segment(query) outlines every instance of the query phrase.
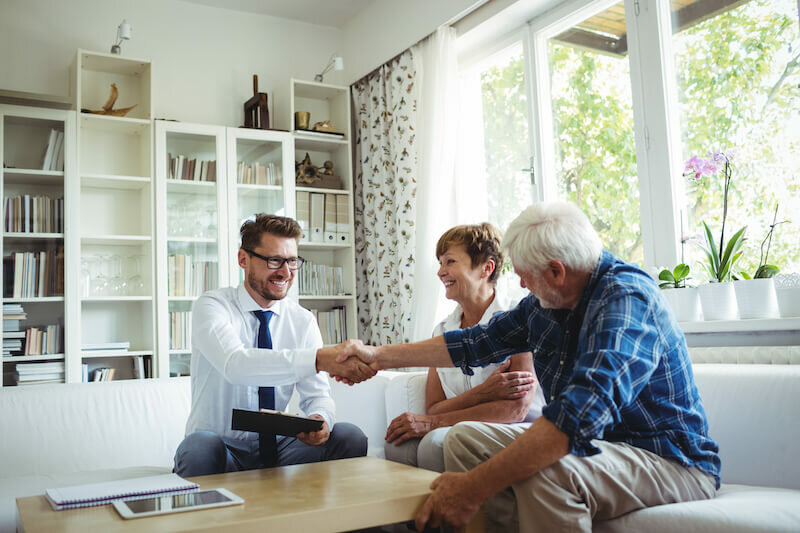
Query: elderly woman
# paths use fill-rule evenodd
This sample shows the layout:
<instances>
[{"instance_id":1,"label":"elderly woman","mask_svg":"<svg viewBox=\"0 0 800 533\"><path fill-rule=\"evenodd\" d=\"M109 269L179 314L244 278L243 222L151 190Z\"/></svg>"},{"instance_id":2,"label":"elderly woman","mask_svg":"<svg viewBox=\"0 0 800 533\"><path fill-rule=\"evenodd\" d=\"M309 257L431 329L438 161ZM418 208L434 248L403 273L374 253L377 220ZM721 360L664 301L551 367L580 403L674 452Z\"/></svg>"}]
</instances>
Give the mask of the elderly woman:
<instances>
[{"instance_id":1,"label":"elderly woman","mask_svg":"<svg viewBox=\"0 0 800 533\"><path fill-rule=\"evenodd\" d=\"M462 421L477 421L503 423L529 422L539 416L545 401L535 379L531 352L511 355L505 362L475 369L471 377L456 368L429 369L426 386L426 414L404 413L393 420L387 428L385 450L387 459L440 472L444 471L443 448L444 437L451 426ZM499 294L496 285L504 259L500 246L502 236L499 230L489 223L477 225L461 225L446 231L437 242L436 254L440 264L438 275L444 285L446 297L458 303L452 313L435 327L433 335L437 336L446 331L487 323L492 316L513 306Z\"/></svg>"}]
</instances>

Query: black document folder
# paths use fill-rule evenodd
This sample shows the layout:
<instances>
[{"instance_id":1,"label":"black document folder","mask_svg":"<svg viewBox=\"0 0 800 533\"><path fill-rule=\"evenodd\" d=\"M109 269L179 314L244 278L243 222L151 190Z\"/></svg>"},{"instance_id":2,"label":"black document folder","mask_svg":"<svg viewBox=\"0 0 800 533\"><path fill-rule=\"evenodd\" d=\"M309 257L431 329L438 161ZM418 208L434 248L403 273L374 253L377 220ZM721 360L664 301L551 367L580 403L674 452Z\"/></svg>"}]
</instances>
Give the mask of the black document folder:
<instances>
[{"instance_id":1,"label":"black document folder","mask_svg":"<svg viewBox=\"0 0 800 533\"><path fill-rule=\"evenodd\" d=\"M235 430L274 434L293 437L302 432L313 432L322 429L323 421L315 418L308 418L270 410L253 411L238 409L232 409L232 424L231 429Z\"/></svg>"}]
</instances>

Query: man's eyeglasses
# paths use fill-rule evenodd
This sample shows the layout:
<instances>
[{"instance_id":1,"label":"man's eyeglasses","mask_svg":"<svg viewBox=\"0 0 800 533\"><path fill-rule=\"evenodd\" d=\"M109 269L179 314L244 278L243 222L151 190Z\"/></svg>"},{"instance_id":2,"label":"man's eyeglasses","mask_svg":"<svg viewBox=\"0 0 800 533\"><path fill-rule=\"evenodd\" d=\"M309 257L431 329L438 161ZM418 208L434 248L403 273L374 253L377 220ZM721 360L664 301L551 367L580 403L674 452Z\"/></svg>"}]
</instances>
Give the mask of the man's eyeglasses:
<instances>
[{"instance_id":1,"label":"man's eyeglasses","mask_svg":"<svg viewBox=\"0 0 800 533\"><path fill-rule=\"evenodd\" d=\"M266 262L268 268L274 270L281 269L285 262L290 270L297 270L303 266L305 259L301 257L292 257L286 258L277 256L267 257L248 249L243 249L250 255L261 259Z\"/></svg>"}]
</instances>

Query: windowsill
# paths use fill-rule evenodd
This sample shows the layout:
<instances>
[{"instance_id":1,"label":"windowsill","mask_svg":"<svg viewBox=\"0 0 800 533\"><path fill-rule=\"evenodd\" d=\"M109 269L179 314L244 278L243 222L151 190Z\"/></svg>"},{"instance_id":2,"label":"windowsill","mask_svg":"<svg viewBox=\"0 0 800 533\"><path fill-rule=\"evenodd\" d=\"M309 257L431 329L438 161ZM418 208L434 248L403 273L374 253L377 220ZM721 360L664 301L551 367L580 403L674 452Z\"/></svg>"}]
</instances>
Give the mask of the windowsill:
<instances>
[{"instance_id":1,"label":"windowsill","mask_svg":"<svg viewBox=\"0 0 800 533\"><path fill-rule=\"evenodd\" d=\"M684 333L737 333L754 332L777 331L787 331L800 330L800 317L793 317L791 318L751 319L723 320L684 322L678 322Z\"/></svg>"}]
</instances>

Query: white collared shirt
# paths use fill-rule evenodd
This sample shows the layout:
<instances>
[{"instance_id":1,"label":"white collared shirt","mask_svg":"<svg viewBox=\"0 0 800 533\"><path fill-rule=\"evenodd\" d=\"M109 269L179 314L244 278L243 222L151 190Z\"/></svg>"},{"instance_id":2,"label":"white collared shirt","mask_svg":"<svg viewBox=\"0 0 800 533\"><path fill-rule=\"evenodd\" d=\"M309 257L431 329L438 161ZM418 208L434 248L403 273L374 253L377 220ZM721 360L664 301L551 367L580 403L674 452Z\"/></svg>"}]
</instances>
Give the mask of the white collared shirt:
<instances>
[{"instance_id":1,"label":"white collared shirt","mask_svg":"<svg viewBox=\"0 0 800 533\"><path fill-rule=\"evenodd\" d=\"M316 352L323 344L317 322L311 313L289 298L277 301L268 309L274 313L269 324L273 349L256 348L259 322L253 311L261 309L242 284L236 288L229 287L208 291L196 300L192 308L192 341L191 374L192 405L186 428L187 435L200 430L211 431L221 436L252 441L259 436L255 433L230 430L232 408L258 410L258 386L275 386L275 409L284 412L296 386L300 397L300 408L307 414L321 414L331 429L334 425L335 408L326 374L316 372Z\"/></svg>"},{"instance_id":2,"label":"white collared shirt","mask_svg":"<svg viewBox=\"0 0 800 533\"><path fill-rule=\"evenodd\" d=\"M484 367L473 367L474 376L464 375L460 368L438 368L437 370L443 390L447 399L457 396L482 383L502 364L494 363ZM441 335L446 331L461 329L461 320L463 312L460 304L456 304L454 311L449 315L434 328L433 337ZM486 324L496 314L511 308L517 304L505 300L495 287L495 297L480 319L479 324ZM546 402L541 388L538 384L525 421L530 422L541 415L541 411Z\"/></svg>"}]
</instances>

